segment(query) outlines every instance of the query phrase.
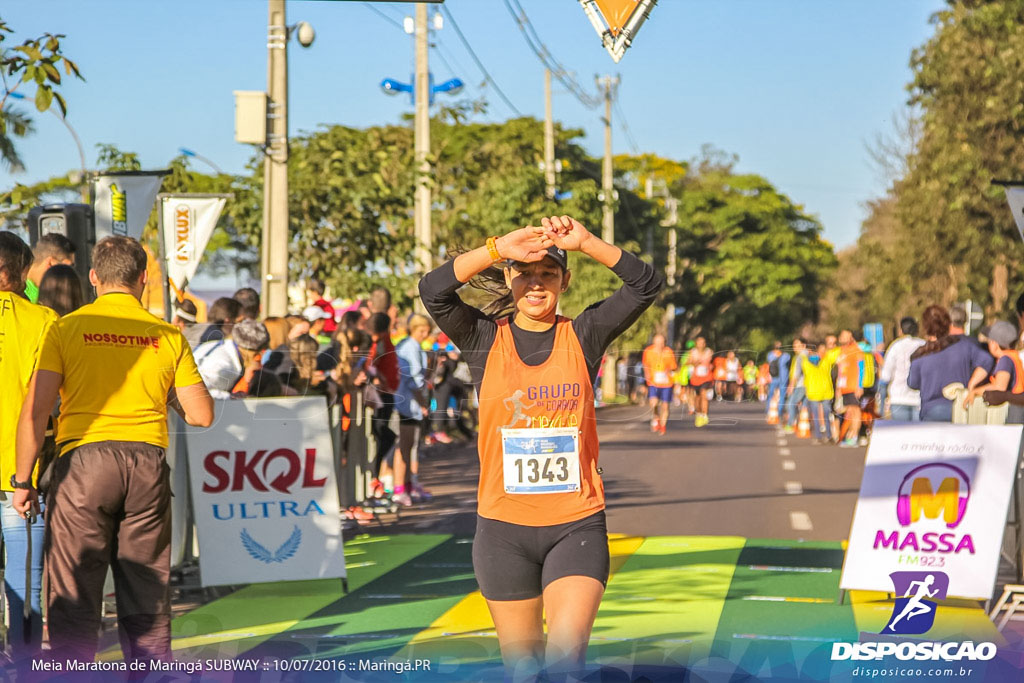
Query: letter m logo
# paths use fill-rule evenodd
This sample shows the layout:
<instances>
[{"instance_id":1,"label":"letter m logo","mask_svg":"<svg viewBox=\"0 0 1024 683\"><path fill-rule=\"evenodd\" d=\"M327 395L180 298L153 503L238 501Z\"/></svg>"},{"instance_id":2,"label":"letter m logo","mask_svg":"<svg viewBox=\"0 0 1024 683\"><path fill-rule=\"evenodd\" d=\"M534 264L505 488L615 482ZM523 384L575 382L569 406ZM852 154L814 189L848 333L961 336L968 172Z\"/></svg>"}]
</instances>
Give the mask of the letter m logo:
<instances>
[{"instance_id":1,"label":"letter m logo","mask_svg":"<svg viewBox=\"0 0 1024 683\"><path fill-rule=\"evenodd\" d=\"M955 526L960 517L960 483L956 477L944 478L937 492L933 492L931 481L927 478L921 477L915 479L912 484L910 506L910 522L918 522L923 512L925 518L936 519L941 514L944 521L950 527Z\"/></svg>"}]
</instances>

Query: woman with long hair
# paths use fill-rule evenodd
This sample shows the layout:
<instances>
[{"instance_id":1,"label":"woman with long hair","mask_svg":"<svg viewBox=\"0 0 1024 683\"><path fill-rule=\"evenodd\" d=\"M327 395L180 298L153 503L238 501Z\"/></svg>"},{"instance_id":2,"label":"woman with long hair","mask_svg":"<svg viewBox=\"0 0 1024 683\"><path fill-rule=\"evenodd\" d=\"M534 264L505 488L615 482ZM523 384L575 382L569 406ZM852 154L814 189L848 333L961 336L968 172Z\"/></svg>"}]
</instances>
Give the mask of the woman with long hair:
<instances>
[{"instance_id":1,"label":"woman with long hair","mask_svg":"<svg viewBox=\"0 0 1024 683\"><path fill-rule=\"evenodd\" d=\"M473 549L474 572L495 624L504 662L516 677L544 670L558 676L582 670L590 634L608 577L609 559L603 484L600 477L593 385L606 347L651 305L662 285L652 266L594 235L572 217L544 218L540 227L527 227L487 240L487 244L462 254L426 275L419 284L423 303L438 325L463 352L479 395L480 415L478 446L480 465L477 529ZM560 298L570 285L567 251L577 251L611 269L625 284L608 298L587 308L574 321L557 314ZM468 304L457 295L461 286L482 276L490 282L479 284L500 297L483 311Z\"/></svg>"},{"instance_id":2,"label":"woman with long hair","mask_svg":"<svg viewBox=\"0 0 1024 683\"><path fill-rule=\"evenodd\" d=\"M995 366L995 359L972 339L964 336L950 334L951 320L949 312L942 306L933 305L926 308L922 316L922 322L926 343L915 351L910 357L910 368L907 383L909 388L919 390L921 402L920 415L922 421L952 422L953 402L943 395L943 388L950 384L960 384L971 390L986 381Z\"/></svg>"},{"instance_id":3,"label":"woman with long hair","mask_svg":"<svg viewBox=\"0 0 1024 683\"><path fill-rule=\"evenodd\" d=\"M42 277L39 286L39 296L38 303L52 309L61 317L80 308L84 302L83 288L81 278L72 266L61 264L57 264L49 268Z\"/></svg>"}]
</instances>

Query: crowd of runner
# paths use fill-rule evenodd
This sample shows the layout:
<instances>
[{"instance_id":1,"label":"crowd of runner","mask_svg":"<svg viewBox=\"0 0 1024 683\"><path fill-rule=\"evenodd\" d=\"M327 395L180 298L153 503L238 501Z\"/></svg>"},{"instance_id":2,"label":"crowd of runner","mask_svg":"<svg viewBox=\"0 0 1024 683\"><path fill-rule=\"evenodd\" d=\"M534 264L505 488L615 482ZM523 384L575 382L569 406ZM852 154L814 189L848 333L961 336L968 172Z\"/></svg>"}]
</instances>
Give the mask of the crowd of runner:
<instances>
[{"instance_id":1,"label":"crowd of runner","mask_svg":"<svg viewBox=\"0 0 1024 683\"><path fill-rule=\"evenodd\" d=\"M625 357L618 362L618 390L638 402L646 400L651 408L651 431L664 434L671 407L681 407L693 417L696 428L709 425L708 405L715 401L758 401L764 403L767 422L778 425L779 433L812 436L815 443L854 447L867 445L874 420L952 422L959 411L966 411L973 405L997 406L1008 402L1005 422L1024 423L1024 369L1017 349L1022 345L1017 324L1001 320L980 329L975 337L964 334L968 316L962 307L948 309L934 304L923 311L920 323L913 317L903 317L891 343L870 344L857 330L842 330L838 335L828 334L820 341L795 337L789 345L777 340L765 357L709 349L704 336L689 340L673 351L660 333L635 361ZM1024 325L1024 294L1017 302L1017 323Z\"/></svg>"}]
</instances>

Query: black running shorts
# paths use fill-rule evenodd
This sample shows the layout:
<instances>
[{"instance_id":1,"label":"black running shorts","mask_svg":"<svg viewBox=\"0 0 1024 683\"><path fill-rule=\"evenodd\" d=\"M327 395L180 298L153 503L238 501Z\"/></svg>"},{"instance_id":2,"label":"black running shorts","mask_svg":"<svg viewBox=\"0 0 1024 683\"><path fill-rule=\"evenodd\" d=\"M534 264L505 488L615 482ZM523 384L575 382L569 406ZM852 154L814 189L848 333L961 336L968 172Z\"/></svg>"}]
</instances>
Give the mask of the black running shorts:
<instances>
[{"instance_id":1,"label":"black running shorts","mask_svg":"<svg viewBox=\"0 0 1024 683\"><path fill-rule=\"evenodd\" d=\"M509 601L535 598L542 595L543 589L557 579L569 576L587 576L607 584L610 561L605 512L601 511L577 521L553 526L535 527L520 525L478 517L472 555L475 574L483 596L488 600Z\"/></svg>"}]
</instances>

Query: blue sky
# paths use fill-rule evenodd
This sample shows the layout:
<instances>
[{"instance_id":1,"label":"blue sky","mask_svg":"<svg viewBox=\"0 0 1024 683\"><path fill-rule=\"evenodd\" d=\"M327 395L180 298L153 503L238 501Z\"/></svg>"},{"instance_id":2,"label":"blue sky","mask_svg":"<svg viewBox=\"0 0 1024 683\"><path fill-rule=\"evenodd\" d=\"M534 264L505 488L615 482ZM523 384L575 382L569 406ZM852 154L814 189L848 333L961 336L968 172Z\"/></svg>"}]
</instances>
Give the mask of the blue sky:
<instances>
[{"instance_id":1,"label":"blue sky","mask_svg":"<svg viewBox=\"0 0 1024 683\"><path fill-rule=\"evenodd\" d=\"M823 221L826 237L840 248L855 241L864 213L862 203L885 190L864 149L877 133L891 130L891 115L905 106L910 52L931 35L930 15L945 4L939 0L661 0L620 65L613 64L575 0L519 0L542 38L555 56L592 90L594 73L620 73L620 105L638 149L680 159L693 158L706 142L740 157L739 170L760 173ZM266 88L265 0L90 0L7 0L0 15L16 32L8 45L45 31L66 33L66 53L78 63L87 82L69 82L64 91L69 103L68 119L83 139L89 164L95 163L95 143L108 142L139 153L146 167L160 168L184 145L211 159L225 171L240 173L253 150L233 141L233 90L262 90ZM294 133L333 123L358 126L397 122L411 108L407 96L385 97L377 85L384 76L407 80L412 70L412 39L360 2L288 1L288 22L310 21L318 35L311 49L290 46L290 131ZM524 114L543 117L543 67L530 50L501 0L447 0L447 5L494 79ZM19 144L28 169L17 177L0 170L0 189L44 179L78 167L78 155L69 133L52 114L36 115L37 133ZM437 34L431 66L437 80L460 75L470 86L467 95L480 96L481 75L449 25ZM556 84L555 119L586 131L584 146L597 155L603 145L599 112L585 108ZM500 120L513 115L488 86L483 88L491 106L486 119ZM379 10L398 21L414 9L410 3L374 3ZM613 146L616 153L634 152L616 121Z\"/></svg>"}]
</instances>

